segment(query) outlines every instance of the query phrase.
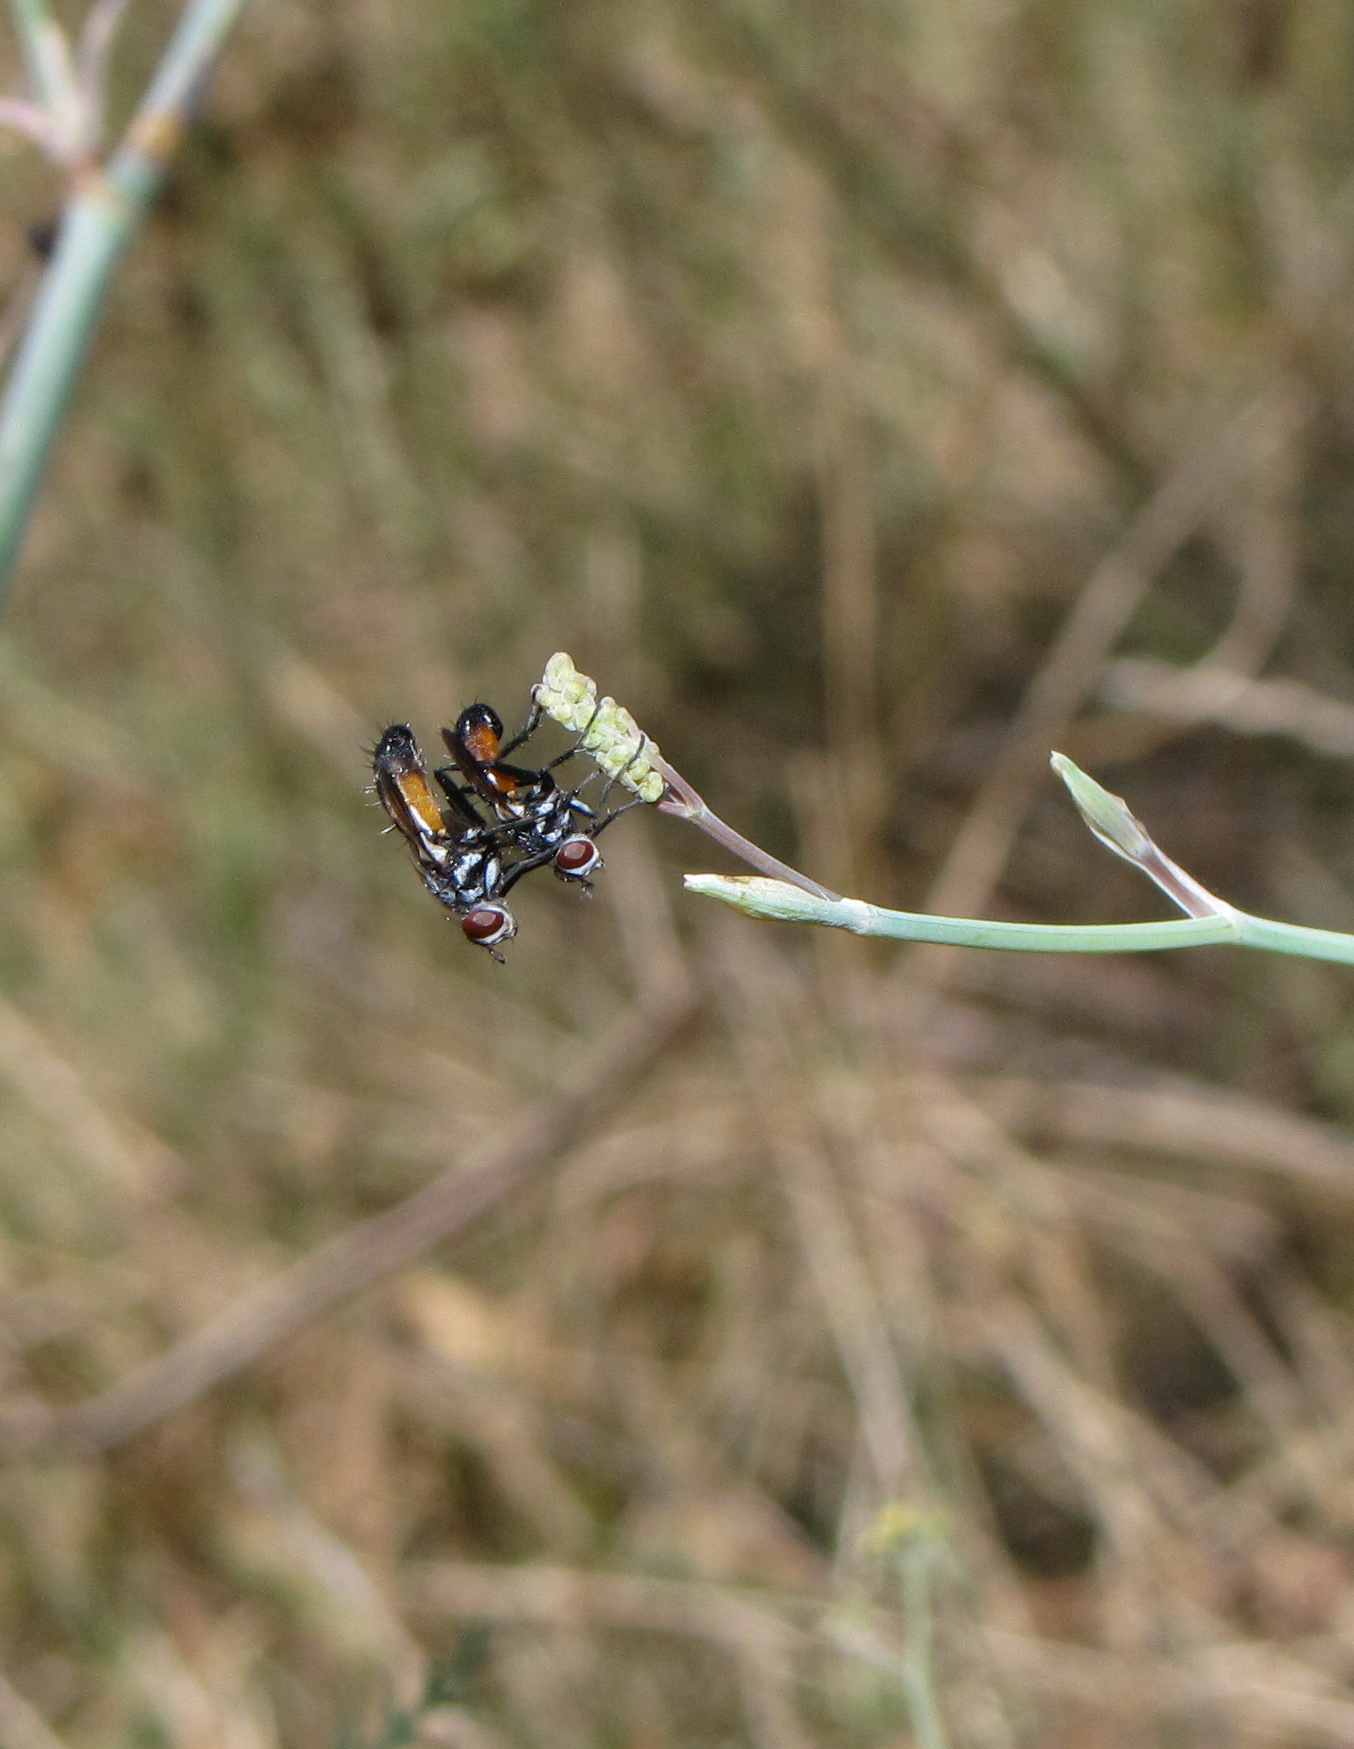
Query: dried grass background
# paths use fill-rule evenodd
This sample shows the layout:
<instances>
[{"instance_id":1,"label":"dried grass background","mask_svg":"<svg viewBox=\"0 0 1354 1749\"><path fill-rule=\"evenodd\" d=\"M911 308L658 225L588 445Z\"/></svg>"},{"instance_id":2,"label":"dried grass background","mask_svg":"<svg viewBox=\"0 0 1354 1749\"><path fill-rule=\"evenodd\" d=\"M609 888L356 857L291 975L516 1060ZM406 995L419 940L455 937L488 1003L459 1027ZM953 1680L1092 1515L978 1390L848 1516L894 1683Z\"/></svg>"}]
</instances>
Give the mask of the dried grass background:
<instances>
[{"instance_id":1,"label":"dried grass background","mask_svg":"<svg viewBox=\"0 0 1354 1749\"><path fill-rule=\"evenodd\" d=\"M307 8L294 0L251 13L168 200L124 267L34 532L0 647L0 989L0 1431L0 1741L9 1749L377 1744L894 1747L921 1741L923 1664L951 1745L1117 1748L1354 1744L1353 985L1341 969L1214 952L1104 962L905 951L748 923L680 896L679 870L711 866L708 843L657 817L617 826L596 903L532 880L506 971L469 950L428 901L363 798L363 746L392 717L434 730L479 695L516 719L547 654L562 646L633 710L726 818L828 883L887 904L1074 922L1161 915L1159 899L1090 843L1043 763L1057 744L1126 793L1174 856L1249 909L1352 928L1354 401L1354 13L1328 0L939 4L503 0ZM6 145L0 256L11 335L35 274L24 237L53 201L42 168ZM170 9L143 0L119 59L128 93L153 57Z\"/></svg>"}]
</instances>

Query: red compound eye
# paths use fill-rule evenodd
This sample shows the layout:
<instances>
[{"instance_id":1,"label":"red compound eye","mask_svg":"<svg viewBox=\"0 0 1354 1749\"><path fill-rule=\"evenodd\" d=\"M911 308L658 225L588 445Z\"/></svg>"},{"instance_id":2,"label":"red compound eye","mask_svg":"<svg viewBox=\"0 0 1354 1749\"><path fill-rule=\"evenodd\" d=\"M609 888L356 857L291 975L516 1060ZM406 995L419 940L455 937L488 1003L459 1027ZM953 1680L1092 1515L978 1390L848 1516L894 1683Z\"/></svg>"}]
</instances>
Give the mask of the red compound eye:
<instances>
[{"instance_id":1,"label":"red compound eye","mask_svg":"<svg viewBox=\"0 0 1354 1749\"><path fill-rule=\"evenodd\" d=\"M469 940L479 945L491 948L499 943L512 937L516 931L515 920L505 907L497 905L482 905L474 908L464 916L462 923L463 930Z\"/></svg>"},{"instance_id":2,"label":"red compound eye","mask_svg":"<svg viewBox=\"0 0 1354 1749\"><path fill-rule=\"evenodd\" d=\"M568 839L559 846L554 858L554 867L561 876L568 878L583 878L602 864L600 854L591 839L581 836Z\"/></svg>"}]
</instances>

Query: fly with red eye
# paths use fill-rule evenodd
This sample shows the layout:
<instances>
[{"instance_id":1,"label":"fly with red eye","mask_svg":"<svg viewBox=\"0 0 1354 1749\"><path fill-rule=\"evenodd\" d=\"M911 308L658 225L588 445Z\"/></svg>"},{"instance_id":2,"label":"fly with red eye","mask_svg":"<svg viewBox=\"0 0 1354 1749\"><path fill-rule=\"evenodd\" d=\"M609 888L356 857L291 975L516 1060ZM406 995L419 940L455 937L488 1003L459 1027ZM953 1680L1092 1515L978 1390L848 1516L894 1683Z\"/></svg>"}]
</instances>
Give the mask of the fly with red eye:
<instances>
[{"instance_id":1,"label":"fly with red eye","mask_svg":"<svg viewBox=\"0 0 1354 1749\"><path fill-rule=\"evenodd\" d=\"M549 860L559 878L591 895L591 877L605 866L594 841L602 831L640 799L600 814L581 800L581 790L599 774L594 770L578 787L562 789L552 772L579 752L586 728L575 744L540 769L509 764L504 756L519 747L536 731L543 713L535 703L521 732L504 744L502 719L490 705L478 701L462 711L454 728L443 728L442 738L455 763L434 773L449 801L456 795L467 807L472 797L488 805L523 856L534 866ZM608 779L600 798L603 807L619 773Z\"/></svg>"},{"instance_id":2,"label":"fly with red eye","mask_svg":"<svg viewBox=\"0 0 1354 1749\"><path fill-rule=\"evenodd\" d=\"M384 730L372 751L373 788L392 825L405 842L426 888L458 918L466 938L504 964L499 947L517 933L517 922L502 899L522 875L550 860L555 852L545 849L504 862L504 848L514 848L509 827L486 822L460 790L446 790L446 809L435 799L423 756L408 724L392 724Z\"/></svg>"}]
</instances>

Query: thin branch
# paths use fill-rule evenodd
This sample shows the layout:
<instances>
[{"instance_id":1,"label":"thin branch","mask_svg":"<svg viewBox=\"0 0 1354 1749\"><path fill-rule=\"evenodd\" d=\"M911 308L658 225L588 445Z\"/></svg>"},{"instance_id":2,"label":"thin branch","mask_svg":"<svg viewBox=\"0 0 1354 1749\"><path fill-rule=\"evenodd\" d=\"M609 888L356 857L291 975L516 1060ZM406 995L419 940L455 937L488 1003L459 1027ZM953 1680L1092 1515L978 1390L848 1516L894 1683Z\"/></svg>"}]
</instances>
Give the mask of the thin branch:
<instances>
[{"instance_id":1,"label":"thin branch","mask_svg":"<svg viewBox=\"0 0 1354 1749\"><path fill-rule=\"evenodd\" d=\"M836 901L840 896L776 858L743 836L716 815L692 785L655 750L649 756L652 765L663 777L667 786L663 799L657 803L658 810L684 820L703 831L732 854L772 879L788 883L821 900Z\"/></svg>"}]
</instances>

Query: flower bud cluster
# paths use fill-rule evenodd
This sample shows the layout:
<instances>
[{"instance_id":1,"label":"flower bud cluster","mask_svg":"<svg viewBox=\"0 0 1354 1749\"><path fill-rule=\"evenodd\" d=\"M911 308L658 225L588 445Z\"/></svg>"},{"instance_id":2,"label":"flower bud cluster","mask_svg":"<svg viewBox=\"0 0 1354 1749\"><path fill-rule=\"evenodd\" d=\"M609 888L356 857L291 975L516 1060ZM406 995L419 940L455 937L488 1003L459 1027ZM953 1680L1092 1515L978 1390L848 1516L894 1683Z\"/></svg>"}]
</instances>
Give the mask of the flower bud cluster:
<instances>
[{"instance_id":1,"label":"flower bud cluster","mask_svg":"<svg viewBox=\"0 0 1354 1749\"><path fill-rule=\"evenodd\" d=\"M581 736L580 750L590 755L604 772L647 803L661 800L667 784L651 762L660 750L638 726L629 711L609 696L598 700L596 682L579 672L566 652L557 652L547 662L542 679L533 690L533 699L547 715L563 727Z\"/></svg>"}]
</instances>

